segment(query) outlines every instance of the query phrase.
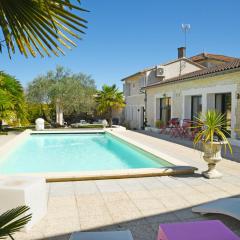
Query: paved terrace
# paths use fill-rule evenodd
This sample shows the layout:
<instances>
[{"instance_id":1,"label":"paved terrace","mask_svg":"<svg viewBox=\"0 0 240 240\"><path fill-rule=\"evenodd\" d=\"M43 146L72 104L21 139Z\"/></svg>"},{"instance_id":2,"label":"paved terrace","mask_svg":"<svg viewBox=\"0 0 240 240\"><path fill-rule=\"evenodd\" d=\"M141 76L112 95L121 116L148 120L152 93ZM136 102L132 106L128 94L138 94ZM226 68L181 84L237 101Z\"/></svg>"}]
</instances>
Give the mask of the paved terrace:
<instances>
[{"instance_id":1,"label":"paved terrace","mask_svg":"<svg viewBox=\"0 0 240 240\"><path fill-rule=\"evenodd\" d=\"M16 235L16 239L27 240L39 239L46 240L69 240L70 232L77 231L115 230L130 229L132 232L135 240L155 240L157 233L159 223L183 221L191 221L209 219L220 219L229 227L240 236L240 222L226 216L216 215L202 216L191 212L191 207L206 202L221 198L236 196L240 196L240 164L229 160L223 160L219 165L218 169L225 175L222 179L209 180L202 178L199 173L191 176L182 176L168 177L170 176L131 179L106 180L59 183L52 183L48 184L48 213L44 219L31 230L28 234L20 233ZM126 136L179 159L199 168L199 172L205 170L206 165L201 159L201 153L196 150L139 133L131 131L121 132Z\"/></svg>"}]
</instances>

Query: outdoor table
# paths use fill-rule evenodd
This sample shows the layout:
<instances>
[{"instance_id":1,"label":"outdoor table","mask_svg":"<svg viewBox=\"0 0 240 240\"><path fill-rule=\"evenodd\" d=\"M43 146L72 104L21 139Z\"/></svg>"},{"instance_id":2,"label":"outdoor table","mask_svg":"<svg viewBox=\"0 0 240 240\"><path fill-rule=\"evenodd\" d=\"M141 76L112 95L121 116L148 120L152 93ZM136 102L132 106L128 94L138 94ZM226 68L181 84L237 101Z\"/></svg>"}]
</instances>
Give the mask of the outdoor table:
<instances>
[{"instance_id":1,"label":"outdoor table","mask_svg":"<svg viewBox=\"0 0 240 240\"><path fill-rule=\"evenodd\" d=\"M220 221L218 220L209 220L205 221L199 221L179 223L160 224L159 229L158 236L157 240L240 240L240 238L236 235Z\"/></svg>"}]
</instances>

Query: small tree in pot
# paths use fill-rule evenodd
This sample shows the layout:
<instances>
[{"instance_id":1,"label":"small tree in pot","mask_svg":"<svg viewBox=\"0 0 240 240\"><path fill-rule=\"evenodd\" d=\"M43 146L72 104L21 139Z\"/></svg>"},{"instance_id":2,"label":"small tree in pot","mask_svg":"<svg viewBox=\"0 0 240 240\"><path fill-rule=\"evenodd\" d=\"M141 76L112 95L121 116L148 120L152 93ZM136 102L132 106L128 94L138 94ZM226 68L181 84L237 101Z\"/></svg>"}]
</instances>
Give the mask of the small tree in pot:
<instances>
[{"instance_id":1,"label":"small tree in pot","mask_svg":"<svg viewBox=\"0 0 240 240\"><path fill-rule=\"evenodd\" d=\"M232 149L230 143L227 138L229 134L226 130L227 123L228 123L226 119L224 114L219 113L213 110L209 110L206 114L199 116L201 117L196 117L196 122L195 120L192 128L200 129L195 136L193 143L196 147L197 144L202 144L203 152L203 158L208 164L208 170L202 173L206 178L218 178L222 176L222 174L216 170L216 164L222 160L221 151L223 145L226 152L227 146L232 155Z\"/></svg>"}]
</instances>

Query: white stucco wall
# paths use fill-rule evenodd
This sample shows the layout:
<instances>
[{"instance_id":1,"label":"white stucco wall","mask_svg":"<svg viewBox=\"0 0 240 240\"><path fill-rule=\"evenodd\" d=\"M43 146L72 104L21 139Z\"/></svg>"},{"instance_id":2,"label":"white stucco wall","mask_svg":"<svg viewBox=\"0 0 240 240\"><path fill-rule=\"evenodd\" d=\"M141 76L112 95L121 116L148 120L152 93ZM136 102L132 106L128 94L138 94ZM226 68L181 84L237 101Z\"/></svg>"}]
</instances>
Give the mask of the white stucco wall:
<instances>
[{"instance_id":1,"label":"white stucco wall","mask_svg":"<svg viewBox=\"0 0 240 240\"><path fill-rule=\"evenodd\" d=\"M147 115L148 123L152 126L154 126L155 122L158 118L157 109L157 99L164 96L171 97L171 106L172 104L171 113L171 118L177 117L181 119L190 118L191 112L191 96L198 95L202 95L202 111L204 112L215 107L213 100L216 93L231 93L232 98L231 107L231 119L232 137L235 137L234 129L240 129L240 100L236 97L238 92L240 94L240 72L234 72L236 73L231 73L214 76L205 78L201 78L193 80L183 81L173 83L147 89Z\"/></svg>"}]
</instances>

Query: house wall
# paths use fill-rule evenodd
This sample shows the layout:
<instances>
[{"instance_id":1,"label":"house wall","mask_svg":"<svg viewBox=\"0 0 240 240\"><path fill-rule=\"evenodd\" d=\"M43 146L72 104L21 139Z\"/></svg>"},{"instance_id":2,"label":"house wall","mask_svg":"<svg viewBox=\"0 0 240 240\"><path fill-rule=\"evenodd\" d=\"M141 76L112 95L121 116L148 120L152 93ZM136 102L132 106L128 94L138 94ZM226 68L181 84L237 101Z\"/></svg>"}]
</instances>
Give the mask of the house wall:
<instances>
[{"instance_id":1,"label":"house wall","mask_svg":"<svg viewBox=\"0 0 240 240\"><path fill-rule=\"evenodd\" d=\"M142 109L145 105L144 98L145 100L145 94L137 94L139 95L130 96L126 98L126 106L124 112L125 112L124 117L125 115L125 123L129 125L130 128L134 128L139 129L143 126L142 111Z\"/></svg>"},{"instance_id":2,"label":"house wall","mask_svg":"<svg viewBox=\"0 0 240 240\"><path fill-rule=\"evenodd\" d=\"M145 105L144 98L145 100L145 94L141 93L140 89L145 86L145 74L138 74L136 75L131 77L125 80L124 85L124 91L126 106L124 110L124 121L130 128L134 129L140 129L143 125L142 113L142 109Z\"/></svg>"},{"instance_id":3,"label":"house wall","mask_svg":"<svg viewBox=\"0 0 240 240\"><path fill-rule=\"evenodd\" d=\"M163 66L160 66L164 68L164 78L156 77L156 70L155 68L144 73L140 73L130 77L124 81L124 93L126 101L126 106L124 111L125 121L130 127L138 129L143 126L143 119L142 107L145 107L145 100L144 102L145 95L139 90L147 84L147 85L155 83L160 81L164 81L165 78L169 78L179 76L180 74L184 74L202 69L195 65L190 63L184 59L179 59Z\"/></svg>"},{"instance_id":4,"label":"house wall","mask_svg":"<svg viewBox=\"0 0 240 240\"><path fill-rule=\"evenodd\" d=\"M195 95L202 95L202 110L203 112L210 108L214 108L214 104L212 103L213 93L217 93L232 92L232 112L231 125L232 129L240 129L240 101L237 97L237 93L240 93L240 72L229 73L216 76L185 81L180 82L176 82L147 89L147 116L148 124L154 127L155 122L158 118L157 105L157 99L164 96L172 98L171 118L177 117L181 119L188 118L191 111L190 96ZM236 132L232 130L232 137L236 137Z\"/></svg>"},{"instance_id":5,"label":"house wall","mask_svg":"<svg viewBox=\"0 0 240 240\"><path fill-rule=\"evenodd\" d=\"M184 59L180 59L176 61L165 65L159 66L160 67L164 68L164 77L156 77L156 69L151 70L147 72L147 85L150 85L156 83L160 81L164 81L164 79L168 79L192 72L203 69L191 63L190 63Z\"/></svg>"}]
</instances>

